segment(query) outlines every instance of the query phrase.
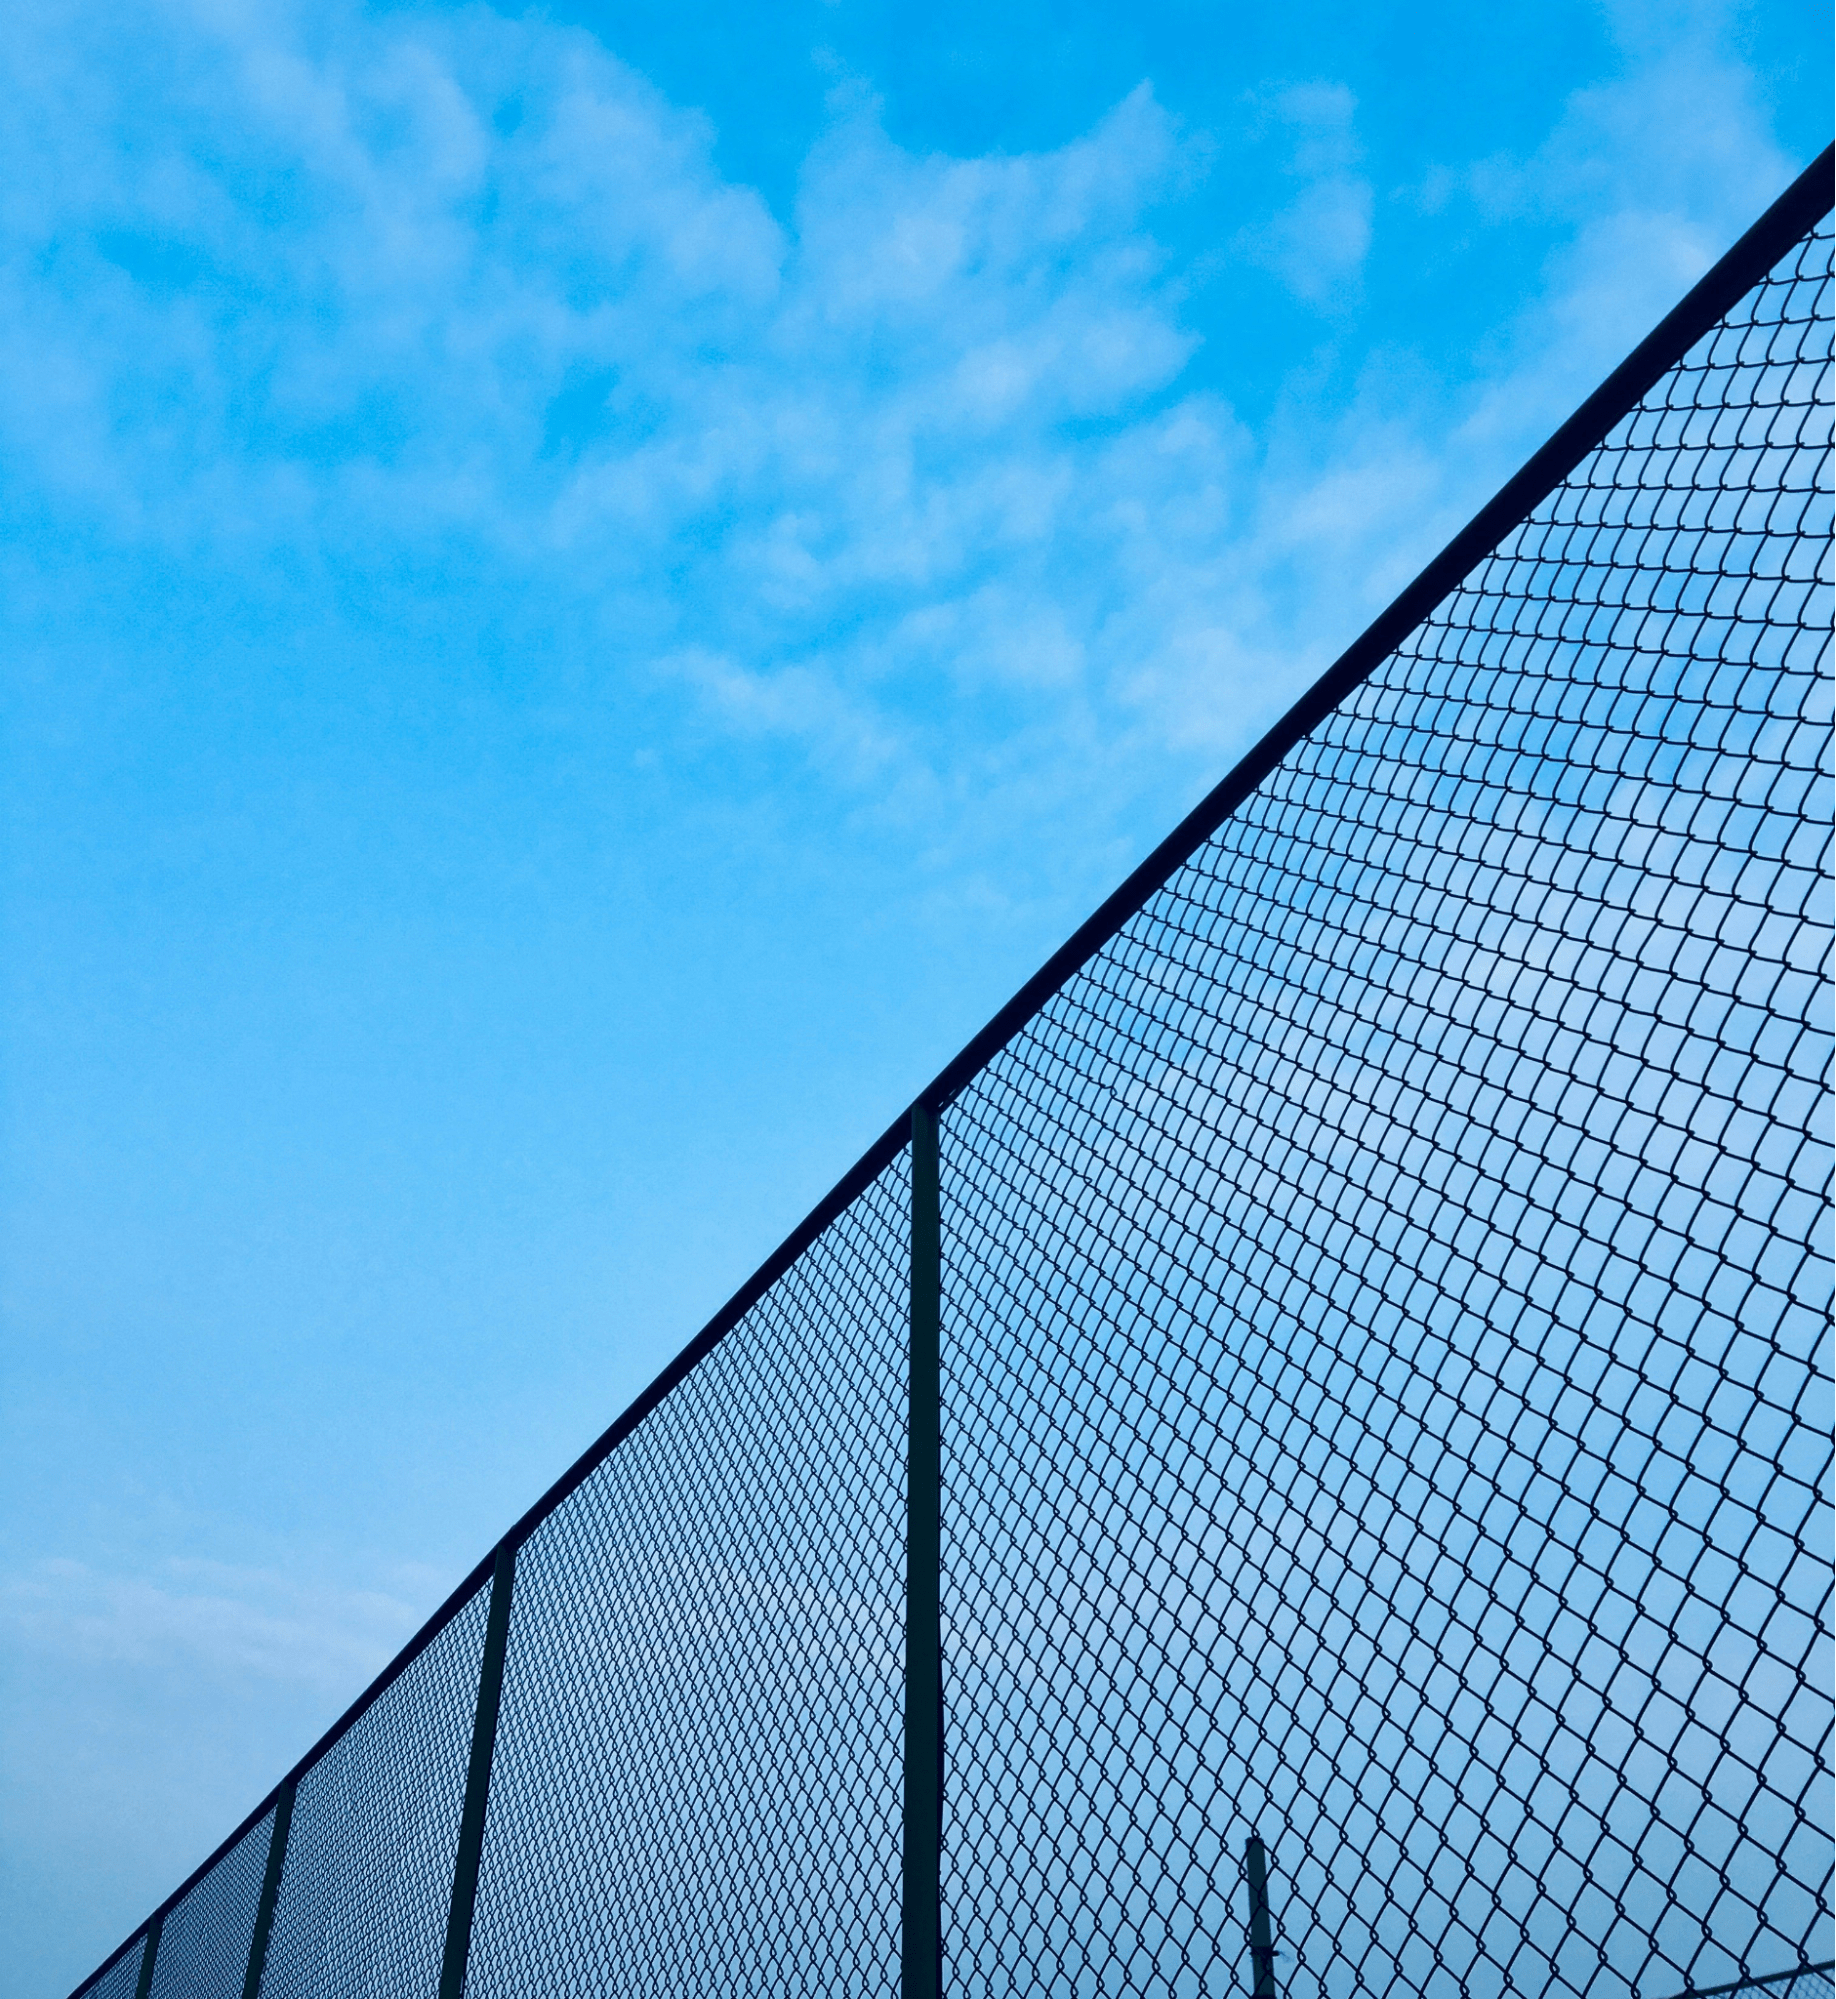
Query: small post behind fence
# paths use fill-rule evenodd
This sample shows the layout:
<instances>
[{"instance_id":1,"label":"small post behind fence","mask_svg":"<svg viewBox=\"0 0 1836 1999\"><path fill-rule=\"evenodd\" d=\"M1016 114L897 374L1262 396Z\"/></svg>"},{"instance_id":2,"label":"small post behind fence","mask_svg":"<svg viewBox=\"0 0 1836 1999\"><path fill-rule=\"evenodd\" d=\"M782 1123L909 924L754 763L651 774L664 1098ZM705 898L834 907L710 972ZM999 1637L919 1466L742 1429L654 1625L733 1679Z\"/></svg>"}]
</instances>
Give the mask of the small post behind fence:
<instances>
[{"instance_id":1,"label":"small post behind fence","mask_svg":"<svg viewBox=\"0 0 1836 1999\"><path fill-rule=\"evenodd\" d=\"M943 1768L940 1572L941 1550L941 1225L937 1126L922 1102L912 1110L910 1354L909 1372L902 1946L902 1999L938 1999L941 1985L941 1855Z\"/></svg>"},{"instance_id":2,"label":"small post behind fence","mask_svg":"<svg viewBox=\"0 0 1836 1999\"><path fill-rule=\"evenodd\" d=\"M472 1739L439 1988L439 1999L461 1999L467 1970L506 1657L516 1554L514 1542L500 1542L494 1559Z\"/></svg>"},{"instance_id":3,"label":"small post behind fence","mask_svg":"<svg viewBox=\"0 0 1836 1999\"><path fill-rule=\"evenodd\" d=\"M1266 1851L1259 1835L1252 1833L1246 1843L1245 1854L1249 1917L1248 1921L1252 1979L1252 1999L1276 1999L1274 1968L1275 1948L1273 1943L1268 1892Z\"/></svg>"},{"instance_id":4,"label":"small post behind fence","mask_svg":"<svg viewBox=\"0 0 1836 1999\"><path fill-rule=\"evenodd\" d=\"M250 1947L243 1989L243 1999L259 1999L262 1981L281 1883L295 1799L295 1781L289 1780L282 1786L277 1798L268 1854Z\"/></svg>"},{"instance_id":5,"label":"small post behind fence","mask_svg":"<svg viewBox=\"0 0 1836 1999\"><path fill-rule=\"evenodd\" d=\"M144 1942L141 1962L136 1980L135 1999L150 1999L156 1960L163 1924L161 1916L156 1914L150 1921Z\"/></svg>"}]
</instances>

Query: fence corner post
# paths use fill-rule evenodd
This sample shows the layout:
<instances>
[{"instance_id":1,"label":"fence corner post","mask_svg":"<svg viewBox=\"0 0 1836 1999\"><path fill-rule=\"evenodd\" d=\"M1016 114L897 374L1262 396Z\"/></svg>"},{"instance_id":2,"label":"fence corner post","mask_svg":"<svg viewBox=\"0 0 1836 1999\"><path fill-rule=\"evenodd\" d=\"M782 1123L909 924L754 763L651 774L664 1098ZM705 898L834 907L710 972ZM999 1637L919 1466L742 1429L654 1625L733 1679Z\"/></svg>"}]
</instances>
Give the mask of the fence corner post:
<instances>
[{"instance_id":1,"label":"fence corner post","mask_svg":"<svg viewBox=\"0 0 1836 1999\"><path fill-rule=\"evenodd\" d=\"M499 1544L494 1559L477 1698L439 1986L439 1999L461 1999L467 1970L508 1639L517 1545L507 1540Z\"/></svg>"},{"instance_id":2,"label":"fence corner post","mask_svg":"<svg viewBox=\"0 0 1836 1999\"><path fill-rule=\"evenodd\" d=\"M941 1214L937 1123L922 1101L911 1109L911 1270L907 1488L902 1945L902 1999L937 1999L941 1989L941 1856L943 1765L941 1614Z\"/></svg>"}]
</instances>

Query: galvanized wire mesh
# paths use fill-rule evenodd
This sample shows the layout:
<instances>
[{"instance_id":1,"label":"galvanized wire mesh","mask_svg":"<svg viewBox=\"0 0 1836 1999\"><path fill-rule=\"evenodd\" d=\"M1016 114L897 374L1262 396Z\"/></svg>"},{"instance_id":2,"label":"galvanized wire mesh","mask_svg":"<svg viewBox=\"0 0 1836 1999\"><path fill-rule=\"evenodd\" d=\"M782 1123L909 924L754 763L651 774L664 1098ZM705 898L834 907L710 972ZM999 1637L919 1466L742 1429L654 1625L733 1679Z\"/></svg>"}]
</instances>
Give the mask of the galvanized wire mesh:
<instances>
[{"instance_id":1,"label":"galvanized wire mesh","mask_svg":"<svg viewBox=\"0 0 1836 1999\"><path fill-rule=\"evenodd\" d=\"M359 1999L359 1995L431 1993L438 1983L472 1731L488 1596L481 1590L299 1781L262 1985L263 1999Z\"/></svg>"},{"instance_id":2,"label":"galvanized wire mesh","mask_svg":"<svg viewBox=\"0 0 1836 1999\"><path fill-rule=\"evenodd\" d=\"M127 1951L105 1970L92 1980L85 1990L84 1999L134 1999L144 1950L144 1939L136 1939Z\"/></svg>"},{"instance_id":3,"label":"galvanized wire mesh","mask_svg":"<svg viewBox=\"0 0 1836 1999\"><path fill-rule=\"evenodd\" d=\"M259 1819L165 1917L154 1962L151 1999L241 1999L273 1825L272 1812Z\"/></svg>"},{"instance_id":4,"label":"galvanized wire mesh","mask_svg":"<svg viewBox=\"0 0 1836 1999\"><path fill-rule=\"evenodd\" d=\"M909 1174L896 1160L521 1550L467 1992L475 1999L527 1994L873 1994L897 1989Z\"/></svg>"},{"instance_id":5,"label":"galvanized wire mesh","mask_svg":"<svg viewBox=\"0 0 1836 1999\"><path fill-rule=\"evenodd\" d=\"M1259 1998L1668 1999L1753 1978L1768 1999L1828 1999L1831 1948L1830 229L1827 218L1701 340L964 1085L939 1090L943 1261L944 1989L973 1998L1249 1991L1244 1840L1267 1842L1277 1957ZM888 1139L852 1183L875 1176L520 1542L467 1995L888 1993L899 1988L911 1163ZM437 1989L487 1621L481 1589L300 1776L262 1993L292 1999ZM155 1968L157 1999L239 1993L272 1822L264 1818L169 1910ZM138 1943L84 1997L133 1999Z\"/></svg>"},{"instance_id":6,"label":"galvanized wire mesh","mask_svg":"<svg viewBox=\"0 0 1836 1999\"><path fill-rule=\"evenodd\" d=\"M1676 1999L1745 1999L1745 1995L1765 1995L1765 1999L1831 1999L1836 1990L1832 1983L1829 1965L1800 1971L1740 1981L1726 1986L1705 1989L1689 1988Z\"/></svg>"},{"instance_id":7,"label":"galvanized wire mesh","mask_svg":"<svg viewBox=\"0 0 1836 1999\"><path fill-rule=\"evenodd\" d=\"M1829 1956L1830 1443L1828 545L1829 233L1826 223L1679 366L961 1094L941 1123L945 1253L946 1989L963 1994L1220 1993L1248 1980L1240 1854L1252 1830L1269 1843L1282 1993L1568 1994L1637 1999Z\"/></svg>"},{"instance_id":8,"label":"galvanized wire mesh","mask_svg":"<svg viewBox=\"0 0 1836 1999\"><path fill-rule=\"evenodd\" d=\"M1836 1986L1827 1972L1808 1972L1793 1978L1779 1980L1762 1985L1745 1987L1745 1991L1768 1994L1768 1999L1832 1999L1836 1992Z\"/></svg>"}]
</instances>

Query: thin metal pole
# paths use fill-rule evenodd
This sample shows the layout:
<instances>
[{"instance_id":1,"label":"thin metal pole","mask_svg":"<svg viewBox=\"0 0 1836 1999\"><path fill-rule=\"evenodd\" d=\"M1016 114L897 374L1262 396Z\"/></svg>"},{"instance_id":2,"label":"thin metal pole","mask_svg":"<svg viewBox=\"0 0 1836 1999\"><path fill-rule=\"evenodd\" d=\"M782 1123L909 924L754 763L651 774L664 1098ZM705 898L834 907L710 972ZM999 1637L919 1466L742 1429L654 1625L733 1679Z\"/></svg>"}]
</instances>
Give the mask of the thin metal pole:
<instances>
[{"instance_id":1,"label":"thin metal pole","mask_svg":"<svg viewBox=\"0 0 1836 1999\"><path fill-rule=\"evenodd\" d=\"M296 1784L290 1779L282 1787L277 1797L266 1867L258 1905L243 1988L243 1999L259 1999L281 1882L294 1806Z\"/></svg>"},{"instance_id":2,"label":"thin metal pole","mask_svg":"<svg viewBox=\"0 0 1836 1999\"><path fill-rule=\"evenodd\" d=\"M163 1918L156 1914L149 1923L136 1983L135 1999L150 1999L156 1958L163 1926Z\"/></svg>"},{"instance_id":3,"label":"thin metal pole","mask_svg":"<svg viewBox=\"0 0 1836 1999\"><path fill-rule=\"evenodd\" d=\"M941 1926L940 1915L943 1758L940 1575L941 1551L941 1416L940 1399L941 1239L938 1143L935 1119L921 1102L911 1110L911 1265L908 1442L905 1755L902 1958L902 1999L938 1999L941 1987Z\"/></svg>"},{"instance_id":4,"label":"thin metal pole","mask_svg":"<svg viewBox=\"0 0 1836 1999\"><path fill-rule=\"evenodd\" d=\"M1275 1950L1273 1943L1267 1883L1266 1851L1259 1835L1251 1834L1246 1843L1246 1869L1249 1904L1249 1927L1253 1999L1276 1999L1274 1968Z\"/></svg>"},{"instance_id":5,"label":"thin metal pole","mask_svg":"<svg viewBox=\"0 0 1836 1999\"><path fill-rule=\"evenodd\" d=\"M498 1545L493 1564L491 1591L466 1786L456 1856L438 1999L461 1999L468 1962L507 1647L516 1552L515 1544L507 1541Z\"/></svg>"}]
</instances>

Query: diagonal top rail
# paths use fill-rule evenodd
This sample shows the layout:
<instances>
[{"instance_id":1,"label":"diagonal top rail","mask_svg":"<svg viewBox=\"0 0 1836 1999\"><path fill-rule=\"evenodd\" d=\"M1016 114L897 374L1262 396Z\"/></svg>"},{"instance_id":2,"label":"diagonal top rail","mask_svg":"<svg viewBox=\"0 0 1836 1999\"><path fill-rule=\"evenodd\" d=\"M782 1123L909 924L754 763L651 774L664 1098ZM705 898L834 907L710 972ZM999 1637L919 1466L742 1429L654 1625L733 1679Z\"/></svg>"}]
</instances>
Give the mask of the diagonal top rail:
<instances>
[{"instance_id":1,"label":"diagonal top rail","mask_svg":"<svg viewBox=\"0 0 1836 1999\"><path fill-rule=\"evenodd\" d=\"M1379 666L1509 533L1573 472L1666 373L1831 209L1836 149L1827 148L1791 186L1178 826L1150 853L921 1092L917 1102L934 1116L956 1098L1056 993L1254 793L1279 764ZM727 1335L783 1274L910 1142L911 1116L903 1111L678 1354L570 1468L511 1526L392 1660L231 1833L76 1989L81 1995L135 1948L410 1667L488 1581L500 1551L513 1549L564 1502Z\"/></svg>"},{"instance_id":2,"label":"diagonal top rail","mask_svg":"<svg viewBox=\"0 0 1836 1999\"><path fill-rule=\"evenodd\" d=\"M1805 1963L1786 1970L1759 1977L1747 1978L1705 1988L1689 1987L1677 1999L1723 1999L1723 1995L1756 1990L1776 1985L1789 1984L1803 1977L1827 1976L1836 1970L1836 1960L1813 1964Z\"/></svg>"}]
</instances>

